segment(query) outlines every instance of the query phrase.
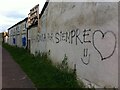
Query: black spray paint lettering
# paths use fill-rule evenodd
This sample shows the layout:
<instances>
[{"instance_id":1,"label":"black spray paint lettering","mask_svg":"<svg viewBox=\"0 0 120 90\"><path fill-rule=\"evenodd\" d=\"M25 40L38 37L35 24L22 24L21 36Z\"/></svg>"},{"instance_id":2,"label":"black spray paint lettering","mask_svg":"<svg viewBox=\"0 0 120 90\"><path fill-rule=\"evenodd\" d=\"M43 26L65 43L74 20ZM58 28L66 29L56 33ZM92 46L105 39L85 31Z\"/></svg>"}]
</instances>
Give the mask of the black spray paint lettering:
<instances>
[{"instance_id":1,"label":"black spray paint lettering","mask_svg":"<svg viewBox=\"0 0 120 90\"><path fill-rule=\"evenodd\" d=\"M88 35L89 37L89 32L91 32L91 29L86 30L85 28L84 30L83 33L84 31L83 38L83 42L86 43L91 43L91 41L86 39L88 37L89 39Z\"/></svg>"},{"instance_id":2,"label":"black spray paint lettering","mask_svg":"<svg viewBox=\"0 0 120 90\"><path fill-rule=\"evenodd\" d=\"M61 32L56 32L55 34L51 33L46 33L48 34L45 33L39 36L40 38L39 37L40 41L46 41L46 39L50 40L54 42L54 39L56 43L61 43L59 42L63 41L73 44L75 41L75 43L77 46L79 41L81 45L82 44L84 43L82 42L86 43L90 42L89 43L92 41L86 39L90 38L89 35L88 31L89 33L91 30L90 29L88 30L85 29L83 32L85 34L82 34L82 31L81 33L79 29L75 29L73 30L72 30L68 32L64 32L60 31Z\"/></svg>"},{"instance_id":3,"label":"black spray paint lettering","mask_svg":"<svg viewBox=\"0 0 120 90\"><path fill-rule=\"evenodd\" d=\"M80 30L78 29L76 29L76 46L78 42L77 40L79 40L82 45L83 43L80 38L79 36L80 34Z\"/></svg>"},{"instance_id":4,"label":"black spray paint lettering","mask_svg":"<svg viewBox=\"0 0 120 90\"><path fill-rule=\"evenodd\" d=\"M82 59L81 57L81 61L86 65L88 65L90 62L90 53L88 56L88 48L84 49L84 50L83 54L84 52L83 57Z\"/></svg>"},{"instance_id":5,"label":"black spray paint lettering","mask_svg":"<svg viewBox=\"0 0 120 90\"><path fill-rule=\"evenodd\" d=\"M65 33L61 31L60 32L60 41L66 41L66 33Z\"/></svg>"},{"instance_id":6,"label":"black spray paint lettering","mask_svg":"<svg viewBox=\"0 0 120 90\"><path fill-rule=\"evenodd\" d=\"M65 33L64 34L61 30L60 32L56 32L55 35L56 43L58 43L62 41L66 41L66 42L70 40L70 34L69 33ZM69 38L68 35L68 34L69 34Z\"/></svg>"},{"instance_id":7,"label":"black spray paint lettering","mask_svg":"<svg viewBox=\"0 0 120 90\"><path fill-rule=\"evenodd\" d=\"M75 42L73 42L75 39L76 46L78 44L78 40L82 45L83 43L83 41L85 41L87 39L85 38L85 40L84 40L82 41L81 37L80 39L80 35L84 37L86 37L90 36L87 34L86 35L87 30L85 33L85 35L82 35L82 32L81 34L79 29L74 29L76 30L72 30L68 32L64 32L60 31L61 32L56 32L55 35L56 43L58 43L62 41L64 41L68 42L72 44ZM90 42L91 42L91 41L90 40ZM87 42L85 42L85 43L86 43Z\"/></svg>"},{"instance_id":8,"label":"black spray paint lettering","mask_svg":"<svg viewBox=\"0 0 120 90\"><path fill-rule=\"evenodd\" d=\"M59 42L63 41L73 44L75 41L75 43L77 46L79 41L80 43L81 44L90 43L92 42L93 44L93 46L98 53L100 54L101 60L104 60L111 57L114 53L116 48L117 40L115 33L111 31L108 31L104 33L100 30L95 30L92 35L92 33L91 33L91 29L85 29L82 31L81 31L78 29L73 29L73 30L66 32L62 32L62 31L54 33L52 33L42 34L38 35L38 39L41 41L45 41L46 39L50 40L54 42L54 39L56 43L61 43ZM95 44L95 39L94 37L97 32L98 34L98 32L102 34L101 40L102 39L104 39L106 34L110 33L114 36L115 40L115 44L113 48L113 50L110 55L106 56L103 56L101 52L97 47ZM89 49L88 51L88 49L84 49L83 59L82 57L81 60L85 65L88 65L90 62L90 54L88 54ZM91 34L91 36L89 35ZM90 37L92 36L92 38ZM90 40L92 39L92 41Z\"/></svg>"},{"instance_id":9,"label":"black spray paint lettering","mask_svg":"<svg viewBox=\"0 0 120 90\"><path fill-rule=\"evenodd\" d=\"M52 33L47 33L47 39L54 42L54 38L53 40L54 37L54 34Z\"/></svg>"},{"instance_id":10,"label":"black spray paint lettering","mask_svg":"<svg viewBox=\"0 0 120 90\"><path fill-rule=\"evenodd\" d=\"M46 34L45 33L43 34L44 40L46 40Z\"/></svg>"},{"instance_id":11,"label":"black spray paint lettering","mask_svg":"<svg viewBox=\"0 0 120 90\"><path fill-rule=\"evenodd\" d=\"M46 41L46 34L42 34L41 36L41 40L44 41Z\"/></svg>"},{"instance_id":12,"label":"black spray paint lettering","mask_svg":"<svg viewBox=\"0 0 120 90\"><path fill-rule=\"evenodd\" d=\"M61 36L62 40L63 41L67 41L65 40L66 38L65 37L65 33L60 34L63 35Z\"/></svg>"},{"instance_id":13,"label":"black spray paint lettering","mask_svg":"<svg viewBox=\"0 0 120 90\"><path fill-rule=\"evenodd\" d=\"M100 30L96 30L93 34L92 38L93 46L98 52L100 54L101 60L104 60L109 58L114 54L116 47L117 41L115 33L111 31L108 31L104 33ZM95 44L95 38L94 37L97 32L98 34L98 32L102 34L101 40L102 39L104 39L106 34L112 33L111 34L114 36L115 40L116 41L112 41L115 43L113 47L112 46L113 50L110 55L106 56L103 56L103 55L100 51Z\"/></svg>"},{"instance_id":14,"label":"black spray paint lettering","mask_svg":"<svg viewBox=\"0 0 120 90\"><path fill-rule=\"evenodd\" d=\"M75 36L75 30L72 30L71 33L71 45L73 43L73 39Z\"/></svg>"},{"instance_id":15,"label":"black spray paint lettering","mask_svg":"<svg viewBox=\"0 0 120 90\"><path fill-rule=\"evenodd\" d=\"M59 42L63 41L71 43L72 41L71 42L72 35L71 37L71 32L65 32L59 31L61 32L56 32L55 35L56 43L61 43Z\"/></svg>"},{"instance_id":16,"label":"black spray paint lettering","mask_svg":"<svg viewBox=\"0 0 120 90\"><path fill-rule=\"evenodd\" d=\"M59 43L59 37L58 39L59 33L57 33L59 32L55 33L55 37L57 41L55 42L58 43Z\"/></svg>"},{"instance_id":17,"label":"black spray paint lettering","mask_svg":"<svg viewBox=\"0 0 120 90\"><path fill-rule=\"evenodd\" d=\"M69 42L70 44L70 32L66 32L66 42Z\"/></svg>"}]
</instances>

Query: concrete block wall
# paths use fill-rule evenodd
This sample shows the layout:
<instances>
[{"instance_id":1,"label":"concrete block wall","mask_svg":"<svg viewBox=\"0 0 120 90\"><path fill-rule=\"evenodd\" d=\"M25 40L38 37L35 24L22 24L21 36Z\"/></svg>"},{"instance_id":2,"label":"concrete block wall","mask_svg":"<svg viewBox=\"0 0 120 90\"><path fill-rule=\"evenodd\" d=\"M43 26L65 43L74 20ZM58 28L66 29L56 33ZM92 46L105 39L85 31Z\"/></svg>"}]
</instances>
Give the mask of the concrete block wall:
<instances>
[{"instance_id":1,"label":"concrete block wall","mask_svg":"<svg viewBox=\"0 0 120 90\"><path fill-rule=\"evenodd\" d=\"M68 58L68 63L70 68L73 68L76 63L77 74L78 78L81 78L97 85L101 87L118 87L118 3L116 2L65 2L50 2L44 13L46 13L44 18L45 18L44 23L46 22L46 27L44 27L45 23L42 27L43 28L41 32L37 34L41 34L42 35L38 35L37 41L39 41L37 50L40 50L41 47L44 47L44 44L46 44L45 48L47 48L42 51L48 52L50 49L50 56L55 63L61 63L65 55L66 54ZM41 46L40 43L45 43ZM32 52L35 52L35 48L34 51Z\"/></svg>"}]
</instances>

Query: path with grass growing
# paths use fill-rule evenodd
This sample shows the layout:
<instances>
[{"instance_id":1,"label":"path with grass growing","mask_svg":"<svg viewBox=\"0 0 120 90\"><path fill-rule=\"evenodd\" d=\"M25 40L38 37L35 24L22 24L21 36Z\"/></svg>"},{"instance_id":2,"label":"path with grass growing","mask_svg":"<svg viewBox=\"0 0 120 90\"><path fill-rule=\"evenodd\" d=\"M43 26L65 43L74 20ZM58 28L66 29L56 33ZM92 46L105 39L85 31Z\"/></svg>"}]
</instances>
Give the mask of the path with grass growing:
<instances>
[{"instance_id":1,"label":"path with grass growing","mask_svg":"<svg viewBox=\"0 0 120 90\"><path fill-rule=\"evenodd\" d=\"M24 72L23 72L19 66L13 59L7 51L3 48L2 49L2 61L3 59L2 66L2 88L32 88L32 90L36 90L35 89L34 85Z\"/></svg>"},{"instance_id":2,"label":"path with grass growing","mask_svg":"<svg viewBox=\"0 0 120 90\"><path fill-rule=\"evenodd\" d=\"M74 70L69 69L65 69L60 66L63 64L54 64L47 54L48 53L38 53L40 54L33 56L35 55L31 54L26 50L22 48L14 47L16 46L11 46L7 44L3 44L3 47L9 52L12 57L13 57L14 61L18 63L19 64L14 67L12 65L11 67L15 68L19 65L21 68L27 75L32 81L34 84L36 88L84 88L84 84L80 80L78 81L76 77L76 74L72 71ZM6 55L7 57L4 56L4 58L8 58L7 59L11 56L7 55ZM24 75L19 79L24 79ZM12 59L9 63L13 62L13 60ZM4 53L6 52L8 54L4 49L3 52L4 50L3 54ZM17 70L18 71L13 71L12 73L19 71ZM3 63L5 63L9 62L7 61L5 62ZM7 76L5 72L4 74Z\"/></svg>"}]
</instances>

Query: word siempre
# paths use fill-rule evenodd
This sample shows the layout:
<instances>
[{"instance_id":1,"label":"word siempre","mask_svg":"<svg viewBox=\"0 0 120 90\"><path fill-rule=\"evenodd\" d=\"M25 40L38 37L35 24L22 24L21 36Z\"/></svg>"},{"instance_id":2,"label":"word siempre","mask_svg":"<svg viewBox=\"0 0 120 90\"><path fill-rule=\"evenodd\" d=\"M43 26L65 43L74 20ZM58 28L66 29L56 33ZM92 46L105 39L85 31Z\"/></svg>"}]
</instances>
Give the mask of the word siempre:
<instances>
[{"instance_id":1,"label":"word siempre","mask_svg":"<svg viewBox=\"0 0 120 90\"><path fill-rule=\"evenodd\" d=\"M77 46L78 42L82 44L85 43L91 43L90 37L91 29L85 29L82 31L79 30L79 29L76 29L66 32L61 31L53 33L49 33L39 34L38 36L38 40L43 41L50 40L56 43L59 43L63 41L73 44L74 42Z\"/></svg>"},{"instance_id":2,"label":"word siempre","mask_svg":"<svg viewBox=\"0 0 120 90\"><path fill-rule=\"evenodd\" d=\"M92 44L94 48L98 53L100 56L100 58L102 61L107 59L111 57L112 57L112 56L114 53L116 48L117 42L116 34L115 33L111 31L107 31L103 32L102 30L97 30L93 31L93 29L91 32L91 29L85 29L82 31L78 29L76 29L69 31L65 32L61 31L52 33L39 33L37 38L38 42L41 41L52 41L52 42L57 44L58 43L63 42L67 42L71 44L75 43L77 45L79 44L77 43L82 44L83 44L84 48L83 46L83 50L80 51L83 51L81 58L81 61L86 65L88 65L90 63L91 55L89 48L90 49L89 47L88 49L88 44L86 47L86 43L88 43ZM104 54L103 51L104 46L105 46L107 45L104 45L108 43L103 43L106 40L114 40L112 41L113 43L111 45L111 50L108 54ZM100 42L104 44L103 46L100 46L95 43L97 42L95 41L100 40ZM96 37L97 35L97 38ZM109 38L110 37L112 38Z\"/></svg>"}]
</instances>

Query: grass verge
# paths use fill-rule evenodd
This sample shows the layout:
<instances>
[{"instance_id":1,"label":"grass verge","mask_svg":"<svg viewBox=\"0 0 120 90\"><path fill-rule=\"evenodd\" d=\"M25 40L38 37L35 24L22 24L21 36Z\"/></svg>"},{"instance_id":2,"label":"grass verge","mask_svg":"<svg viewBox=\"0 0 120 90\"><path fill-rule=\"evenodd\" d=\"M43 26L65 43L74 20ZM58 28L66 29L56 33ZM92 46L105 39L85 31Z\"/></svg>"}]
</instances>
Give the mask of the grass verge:
<instances>
[{"instance_id":1,"label":"grass verge","mask_svg":"<svg viewBox=\"0 0 120 90\"><path fill-rule=\"evenodd\" d=\"M13 58L20 66L23 70L25 72L35 85L35 87L40 88L84 88L84 86L82 82L79 82L79 85L77 79L76 80L76 75L72 72L67 71L63 70L61 70L54 65L52 63L50 59L45 55L39 56L41 55L36 56L36 57L28 52L28 51L22 48L14 47L16 46L11 46L7 44L3 44L3 47L10 53Z\"/></svg>"}]
</instances>

